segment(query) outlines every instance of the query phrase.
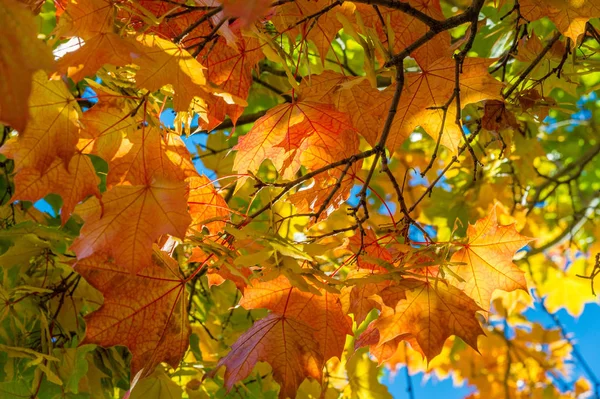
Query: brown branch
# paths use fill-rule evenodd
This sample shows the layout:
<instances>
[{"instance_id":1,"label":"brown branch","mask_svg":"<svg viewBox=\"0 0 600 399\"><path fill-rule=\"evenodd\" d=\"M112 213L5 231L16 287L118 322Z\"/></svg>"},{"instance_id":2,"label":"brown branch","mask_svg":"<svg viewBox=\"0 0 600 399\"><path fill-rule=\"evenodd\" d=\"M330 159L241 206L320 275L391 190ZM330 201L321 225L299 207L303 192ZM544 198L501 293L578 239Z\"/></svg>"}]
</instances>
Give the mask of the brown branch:
<instances>
[{"instance_id":1,"label":"brown branch","mask_svg":"<svg viewBox=\"0 0 600 399\"><path fill-rule=\"evenodd\" d=\"M553 36L542 50L538 55L531 63L519 76L516 82L502 95L505 99L509 97L516 89L528 76L543 59L544 57L556 42L560 39L561 35L560 32L556 32Z\"/></svg>"}]
</instances>

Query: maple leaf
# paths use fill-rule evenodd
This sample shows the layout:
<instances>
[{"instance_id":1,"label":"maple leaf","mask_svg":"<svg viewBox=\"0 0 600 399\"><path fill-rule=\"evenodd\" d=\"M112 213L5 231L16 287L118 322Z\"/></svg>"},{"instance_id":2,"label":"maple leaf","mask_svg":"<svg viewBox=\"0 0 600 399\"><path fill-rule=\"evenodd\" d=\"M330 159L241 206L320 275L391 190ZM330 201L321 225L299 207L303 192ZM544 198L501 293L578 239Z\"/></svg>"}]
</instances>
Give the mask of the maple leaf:
<instances>
[{"instance_id":1,"label":"maple leaf","mask_svg":"<svg viewBox=\"0 0 600 399\"><path fill-rule=\"evenodd\" d=\"M147 186L116 186L102 195L101 202L92 198L78 209L84 220L80 235L73 243L71 248L80 260L101 252L109 253L118 265L132 273L143 269L151 263L152 243L163 234L169 234L183 238L191 220L187 210L187 191L185 183L156 181Z\"/></svg>"},{"instance_id":2,"label":"maple leaf","mask_svg":"<svg viewBox=\"0 0 600 399\"><path fill-rule=\"evenodd\" d=\"M310 377L320 382L322 376L323 358L319 350L319 346L313 335L313 328L292 318L276 314L271 314L258 321L233 344L229 353L219 361L215 369L208 377L213 376L218 368L225 365L225 387L230 391L235 383L249 376L257 362L264 361L272 366L274 378L282 385L278 396L282 398L295 397L297 389L305 378Z\"/></svg>"},{"instance_id":3,"label":"maple leaf","mask_svg":"<svg viewBox=\"0 0 600 399\"><path fill-rule=\"evenodd\" d=\"M32 91L29 100L29 105L31 117L26 129L16 138L12 139L1 148L0 152L10 158L14 159L16 172L26 166L36 169L43 173L53 162L57 156L67 164L76 150L79 126L78 119L81 111L77 103L62 81L50 81L45 72L39 71L34 74Z\"/></svg>"},{"instance_id":4,"label":"maple leaf","mask_svg":"<svg viewBox=\"0 0 600 399\"><path fill-rule=\"evenodd\" d=\"M533 21L547 16L556 26L560 32L573 40L573 43L577 43L578 38L586 31L586 24L590 19L600 17L600 1L596 0L576 1L553 1L531 0L524 0L520 3L520 11L527 20Z\"/></svg>"},{"instance_id":5,"label":"maple leaf","mask_svg":"<svg viewBox=\"0 0 600 399\"><path fill-rule=\"evenodd\" d=\"M90 39L99 34L113 32L114 15L117 2L113 0L88 0L84 1L72 0L67 0L62 2L65 3L64 12L59 19L56 30L59 36L78 37L86 40Z\"/></svg>"},{"instance_id":6,"label":"maple leaf","mask_svg":"<svg viewBox=\"0 0 600 399\"><path fill-rule=\"evenodd\" d=\"M152 263L140 273L134 275L124 270L122 266L107 260L104 256L96 254L85 259L77 261L75 268L92 286L103 293L104 303L99 309L86 316L86 335L82 344L92 343L106 347L121 345L128 347L132 354L131 373L132 380L140 371L142 377L151 374L158 363L165 362L176 369L189 344L190 328L186 308L187 302L185 288L185 283L180 274L177 262L164 253L155 253Z\"/></svg>"},{"instance_id":7,"label":"maple leaf","mask_svg":"<svg viewBox=\"0 0 600 399\"><path fill-rule=\"evenodd\" d=\"M476 312L480 309L473 300L462 291L455 287L440 280L436 282L407 278L382 291L382 295L405 295L406 299L399 300L394 308L384 306L380 316L374 323L374 328L378 328L380 335L379 346L404 334L410 334L415 340L417 344L414 348L430 360L441 352L444 342L452 335L457 335L473 348L477 350L477 336L484 334L476 317Z\"/></svg>"},{"instance_id":8,"label":"maple leaf","mask_svg":"<svg viewBox=\"0 0 600 399\"><path fill-rule=\"evenodd\" d=\"M51 193L59 194L63 201L61 213L61 220L63 224L68 220L76 205L90 195L100 198L100 192L98 188L100 181L88 156L77 154L71 158L67 169L64 163L59 158L53 162L45 173L40 173L37 169L31 168L22 169L15 177L15 192L10 200L26 200L34 202Z\"/></svg>"},{"instance_id":9,"label":"maple leaf","mask_svg":"<svg viewBox=\"0 0 600 399\"><path fill-rule=\"evenodd\" d=\"M136 86L151 91L155 91L166 85L170 84L174 91L173 107L175 111L186 111L195 96L206 101L212 101L206 86L205 68L183 48L171 42L153 35L143 35L137 39L146 49L143 57L137 59L136 63L140 68L136 74Z\"/></svg>"},{"instance_id":10,"label":"maple leaf","mask_svg":"<svg viewBox=\"0 0 600 399\"><path fill-rule=\"evenodd\" d=\"M459 244L461 248L451 257L451 262L464 263L454 268L455 274L465 281L461 282L451 277L451 281L473 299L483 309L489 312L491 295L496 290L512 291L518 289L527 289L524 273L512 261L515 253L533 240L519 234L513 225L505 226L498 225L495 205L487 216L479 220L473 225L469 225L467 232L468 239L466 244Z\"/></svg>"},{"instance_id":11,"label":"maple leaf","mask_svg":"<svg viewBox=\"0 0 600 399\"><path fill-rule=\"evenodd\" d=\"M231 211L226 201L217 191L210 180L205 176L197 176L188 178L189 188L188 207L192 217L192 221L187 234L193 234L196 232L201 232L203 227L207 228L210 234L216 234L224 230Z\"/></svg>"},{"instance_id":12,"label":"maple leaf","mask_svg":"<svg viewBox=\"0 0 600 399\"><path fill-rule=\"evenodd\" d=\"M125 99L114 97L113 98L101 99L92 107L83 114L80 121L84 128L80 132L78 147L83 153L97 155L106 161L110 164L111 161L122 147L124 139L138 130L138 122L135 117L131 116L131 108L127 103Z\"/></svg>"},{"instance_id":13,"label":"maple leaf","mask_svg":"<svg viewBox=\"0 0 600 399\"><path fill-rule=\"evenodd\" d=\"M234 170L256 172L264 160L269 159L284 176L290 178L303 165L310 169L315 169L344 158L355 154L358 148L358 138L351 124L347 115L334 110L332 106L324 104L309 102L298 102L282 104L269 110L266 115L258 119L250 131L239 139L238 143L233 149L238 151L233 166Z\"/></svg>"},{"instance_id":14,"label":"maple leaf","mask_svg":"<svg viewBox=\"0 0 600 399\"><path fill-rule=\"evenodd\" d=\"M259 41L255 38L240 36L234 45L228 46L224 37L218 40L219 51L208 51L207 54L201 54L198 58L207 66L207 77L210 82L218 87L223 91L241 99L247 98L252 84L252 71L264 56ZM245 107L237 104L227 103L224 99L219 97L209 108L209 122L205 129L211 130L220 124L228 114L235 126Z\"/></svg>"},{"instance_id":15,"label":"maple leaf","mask_svg":"<svg viewBox=\"0 0 600 399\"><path fill-rule=\"evenodd\" d=\"M387 273L387 269L383 265L393 263L394 257L390 250L380 243L380 239L375 234L373 229L366 229L364 237L361 237L362 232L358 232L350 238L350 249L355 252L364 251L364 256L357 258L357 265L360 269L367 270L373 273Z\"/></svg>"},{"instance_id":16,"label":"maple leaf","mask_svg":"<svg viewBox=\"0 0 600 399\"><path fill-rule=\"evenodd\" d=\"M404 342L408 342L414 347L418 347L418 344L413 336L409 333L402 334L389 341L386 342L379 345L380 339L380 334L374 323L371 323L355 341L355 349L367 346L369 346L369 353L376 358L380 365L383 364L395 355L398 350L400 345L404 345Z\"/></svg>"},{"instance_id":17,"label":"maple leaf","mask_svg":"<svg viewBox=\"0 0 600 399\"><path fill-rule=\"evenodd\" d=\"M451 97L455 88L455 61L451 58L441 58L423 67L422 73L407 73L405 86L387 144L389 148L397 149L413 131L415 127L420 126L433 138L437 140L444 118L444 113L441 108ZM480 58L465 58L463 65L463 72L459 77L461 101L462 106L484 100L496 99L501 100L500 91L504 85L492 77L487 71L491 60ZM441 143L452 150L457 150L463 135L459 128L454 122L456 115L456 107L453 102L448 109L445 120ZM395 88L390 86L387 91Z\"/></svg>"},{"instance_id":18,"label":"maple leaf","mask_svg":"<svg viewBox=\"0 0 600 399\"><path fill-rule=\"evenodd\" d=\"M325 218L342 205L349 197L354 184L354 175L362 163L358 162L357 165L353 165L348 173L342 179L335 193L331 196L332 191L336 186L342 174L342 169L338 168L328 172L329 176L323 175L317 176L310 185L299 190L288 197L290 202L294 204L299 213L317 212L328 199L329 203L320 216L320 220Z\"/></svg>"},{"instance_id":19,"label":"maple leaf","mask_svg":"<svg viewBox=\"0 0 600 399\"><path fill-rule=\"evenodd\" d=\"M298 89L299 93L299 99L302 101L307 101L331 104L335 106L339 109L337 104L339 96L337 94L340 86L343 86L344 83L352 79L342 74L332 71L327 70L317 75L309 75L303 78Z\"/></svg>"},{"instance_id":20,"label":"maple leaf","mask_svg":"<svg viewBox=\"0 0 600 399\"><path fill-rule=\"evenodd\" d=\"M140 8L140 14L134 13L126 13L126 17L135 21L144 22L139 16L149 12L157 17L161 24L150 26L149 31L155 33L161 37L167 38L171 40L177 38L179 35L196 21L205 16L207 11L200 9L187 9L185 13L181 13L181 7L173 3L151 0L139 0L135 5ZM212 30L208 24L200 24L190 31L188 36L182 39L182 43L187 47L196 44L209 34Z\"/></svg>"},{"instance_id":21,"label":"maple leaf","mask_svg":"<svg viewBox=\"0 0 600 399\"><path fill-rule=\"evenodd\" d=\"M310 40L314 43L319 52L320 56L324 60L338 31L342 28L342 24L336 18L335 13L340 12L350 14L350 9L346 4L331 12L323 14L314 20L307 20L298 26L297 21L303 20L304 18L315 14L332 3L330 0L319 0L315 1L305 0L300 0L292 2L286 3L282 7L278 7L276 15L271 20L279 32L288 32L293 39L300 34L303 39Z\"/></svg>"},{"instance_id":22,"label":"maple leaf","mask_svg":"<svg viewBox=\"0 0 600 399\"><path fill-rule=\"evenodd\" d=\"M372 297L377 294L390 285L390 282L384 281L377 283L360 283L348 289L349 293L348 303L348 311L354 315L354 319L358 324L362 323L373 309L381 309L380 303Z\"/></svg>"},{"instance_id":23,"label":"maple leaf","mask_svg":"<svg viewBox=\"0 0 600 399\"><path fill-rule=\"evenodd\" d=\"M377 9L366 4L358 3L356 7L356 12L361 15L364 26L375 28L380 41L392 46L395 53L399 53L426 34L430 28L416 17L397 9L384 7ZM431 40L410 54L422 67L432 60L451 56L450 44L451 38L448 32L440 32ZM415 9L436 20L443 20L444 17L439 0L410 0L406 2ZM356 26L360 29L360 25L355 22Z\"/></svg>"},{"instance_id":24,"label":"maple leaf","mask_svg":"<svg viewBox=\"0 0 600 399\"><path fill-rule=\"evenodd\" d=\"M42 69L48 70L52 68L53 61L51 51L41 40L37 39L37 30L33 15L21 4L13 0L8 0L0 4L0 62L0 74L4 77L0 83L0 121L7 123L21 132L25 130L29 116L28 101L31 91L33 73L37 70Z\"/></svg>"},{"instance_id":25,"label":"maple leaf","mask_svg":"<svg viewBox=\"0 0 600 399\"><path fill-rule=\"evenodd\" d=\"M248 27L256 21L263 17L263 16L269 9L272 2L269 0L223 0L223 10L225 15L239 19L242 27Z\"/></svg>"},{"instance_id":26,"label":"maple leaf","mask_svg":"<svg viewBox=\"0 0 600 399\"><path fill-rule=\"evenodd\" d=\"M181 181L190 176L197 176L196 170L191 160L190 154L181 138L172 132L153 127L144 127L137 131L127 135L127 139L123 140L121 147L109 163L110 170L107 179L107 185L122 184L126 182L134 185L151 183L153 179L159 179L175 181Z\"/></svg>"},{"instance_id":27,"label":"maple leaf","mask_svg":"<svg viewBox=\"0 0 600 399\"><path fill-rule=\"evenodd\" d=\"M134 63L138 58L143 56L144 49L135 41L130 39L121 37L113 33L100 33L85 42L85 44L75 51L68 53L59 60L57 65L57 69L59 73L65 74L76 82L81 81L84 77L94 75L103 65L108 64L116 66L122 66Z\"/></svg>"},{"instance_id":28,"label":"maple leaf","mask_svg":"<svg viewBox=\"0 0 600 399\"><path fill-rule=\"evenodd\" d=\"M391 91L385 91L381 92L377 88L373 88L368 80L360 76L340 85L338 93L337 104L337 109L351 116L353 125L357 130L367 141L371 146L375 145L386 120L391 100Z\"/></svg>"},{"instance_id":29,"label":"maple leaf","mask_svg":"<svg viewBox=\"0 0 600 399\"><path fill-rule=\"evenodd\" d=\"M273 280L265 282L253 281L251 285L245 289L240 305L247 309L265 308L270 310L274 313L302 322L311 327L315 338L325 361L333 357L341 357L345 342L345 337L352 334L351 319L344 313L338 296L322 289L319 294L304 292L292 286L286 276L280 276Z\"/></svg>"}]
</instances>

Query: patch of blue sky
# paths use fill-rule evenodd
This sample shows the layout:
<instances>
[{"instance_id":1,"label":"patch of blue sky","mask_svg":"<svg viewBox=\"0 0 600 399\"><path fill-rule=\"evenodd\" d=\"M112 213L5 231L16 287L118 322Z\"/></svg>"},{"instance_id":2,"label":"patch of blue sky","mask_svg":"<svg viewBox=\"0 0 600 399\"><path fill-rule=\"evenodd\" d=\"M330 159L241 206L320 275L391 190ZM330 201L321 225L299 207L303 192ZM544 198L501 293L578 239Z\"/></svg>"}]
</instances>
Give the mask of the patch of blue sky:
<instances>
[{"instance_id":1,"label":"patch of blue sky","mask_svg":"<svg viewBox=\"0 0 600 399\"><path fill-rule=\"evenodd\" d=\"M386 201L386 202L382 204L378 210L380 214L388 215L390 212L393 216L395 213L397 208L397 204L395 202L391 201Z\"/></svg>"},{"instance_id":2,"label":"patch of blue sky","mask_svg":"<svg viewBox=\"0 0 600 399\"><path fill-rule=\"evenodd\" d=\"M430 185L429 180L425 177L421 176L420 170L418 167L411 170L410 174L409 187L422 186L426 187ZM449 185L446 177L442 176L438 182L437 181L436 187L441 188L449 193L453 188ZM441 173L441 171L438 171L438 177Z\"/></svg>"},{"instance_id":3,"label":"patch of blue sky","mask_svg":"<svg viewBox=\"0 0 600 399\"><path fill-rule=\"evenodd\" d=\"M412 241L421 243L426 241L425 236L422 230L418 228L413 225L409 226L409 239ZM433 239L435 239L437 233L435 228L429 225L425 225L421 224L420 227Z\"/></svg>"},{"instance_id":4,"label":"patch of blue sky","mask_svg":"<svg viewBox=\"0 0 600 399\"><path fill-rule=\"evenodd\" d=\"M585 106L585 104L596 101L598 98L597 93L594 91L590 93L582 96L581 97L577 102L577 106L581 108L581 107Z\"/></svg>"},{"instance_id":5,"label":"patch of blue sky","mask_svg":"<svg viewBox=\"0 0 600 399\"><path fill-rule=\"evenodd\" d=\"M423 373L418 373L410 377L411 381L413 397L420 399L430 398L461 399L467 397L475 391L472 387L469 387L465 384L457 384L450 378L440 380L434 376L427 376ZM400 367L395 374L386 369L382 381L388 388L393 397L398 398L408 398L408 386L404 367Z\"/></svg>"},{"instance_id":6,"label":"patch of blue sky","mask_svg":"<svg viewBox=\"0 0 600 399\"><path fill-rule=\"evenodd\" d=\"M48 213L51 217L55 218L54 217L58 216L51 205L44 199L40 199L34 203L34 207L40 211L46 213Z\"/></svg>"}]
</instances>

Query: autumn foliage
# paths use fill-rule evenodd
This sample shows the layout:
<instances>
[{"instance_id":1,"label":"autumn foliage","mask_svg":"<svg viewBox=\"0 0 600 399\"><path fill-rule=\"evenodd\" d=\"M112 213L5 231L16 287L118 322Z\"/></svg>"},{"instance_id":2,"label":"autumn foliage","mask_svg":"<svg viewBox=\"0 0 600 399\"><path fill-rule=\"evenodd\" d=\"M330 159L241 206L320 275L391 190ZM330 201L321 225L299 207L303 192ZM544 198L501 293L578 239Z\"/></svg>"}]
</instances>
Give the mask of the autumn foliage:
<instances>
[{"instance_id":1,"label":"autumn foliage","mask_svg":"<svg viewBox=\"0 0 600 399\"><path fill-rule=\"evenodd\" d=\"M600 383L555 313L562 308L577 317L595 297L595 278L600 272L600 254L594 217L600 202L598 177L600 168L595 95L600 79L600 1L478 0L3 0L0 4L0 244L0 398L182 398L261 397L384 398L392 396L380 380L381 370L406 367L408 381L417 371L469 385L473 398L572 398L599 395ZM527 319L533 307L550 318L552 327Z\"/></svg>"}]
</instances>

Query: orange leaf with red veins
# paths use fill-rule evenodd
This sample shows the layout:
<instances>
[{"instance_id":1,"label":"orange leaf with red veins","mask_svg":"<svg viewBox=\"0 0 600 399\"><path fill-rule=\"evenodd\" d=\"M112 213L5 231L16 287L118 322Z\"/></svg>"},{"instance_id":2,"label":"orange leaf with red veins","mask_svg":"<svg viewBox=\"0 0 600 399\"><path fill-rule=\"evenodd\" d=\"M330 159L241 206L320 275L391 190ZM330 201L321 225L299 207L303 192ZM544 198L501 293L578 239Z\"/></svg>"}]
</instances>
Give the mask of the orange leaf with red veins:
<instances>
[{"instance_id":1,"label":"orange leaf with red veins","mask_svg":"<svg viewBox=\"0 0 600 399\"><path fill-rule=\"evenodd\" d=\"M498 225L495 206L488 216L479 220L473 225L469 225L467 232L468 239L466 244L457 244L462 248L452 256L451 262L464 263L455 267L454 272L464 280L462 283L455 278L452 282L474 300L483 310L490 311L490 300L495 290L512 291L519 289L528 290L524 274L512 261L516 252L533 240L519 234L513 225L505 226Z\"/></svg>"},{"instance_id":2,"label":"orange leaf with red veins","mask_svg":"<svg viewBox=\"0 0 600 399\"><path fill-rule=\"evenodd\" d=\"M107 186L126 183L134 185L150 184L154 179L162 179L176 181L181 181L190 176L197 176L197 172L191 160L191 156L180 136L171 132L154 127L144 127L141 129L128 135L128 139L124 140L119 151L109 163L110 168L107 179Z\"/></svg>"},{"instance_id":3,"label":"orange leaf with red veins","mask_svg":"<svg viewBox=\"0 0 600 399\"><path fill-rule=\"evenodd\" d=\"M132 380L141 370L141 377L149 375L160 362L167 362L172 368L177 368L189 344L190 329L186 307L187 303L185 284L176 261L164 253L156 251L151 264L138 274L130 274L119 265L108 261L105 257L96 254L91 257L78 261L74 269L80 274L94 287L103 293L104 299L103 305L97 310L86 316L86 332L83 344L91 343L106 347L121 345L125 346L132 352L131 373Z\"/></svg>"},{"instance_id":4,"label":"orange leaf with red veins","mask_svg":"<svg viewBox=\"0 0 600 399\"><path fill-rule=\"evenodd\" d=\"M114 157L122 146L124 138L133 133L138 129L138 122L135 117L130 116L132 109L128 106L125 100L120 98L102 99L83 114L80 120L84 128L80 132L80 137L78 145L79 149L87 154L93 154L102 158L109 163Z\"/></svg>"},{"instance_id":5,"label":"orange leaf with red veins","mask_svg":"<svg viewBox=\"0 0 600 399\"><path fill-rule=\"evenodd\" d=\"M88 257L95 253L102 252L110 254L118 265L129 272L136 272L151 264L152 245L162 234L170 234L180 238L184 237L191 220L187 210L187 188L185 183L157 181L147 186L117 186L104 193L101 202L92 198L80 207L84 223L80 235L73 243L71 248L80 260Z\"/></svg>"},{"instance_id":6,"label":"orange leaf with red veins","mask_svg":"<svg viewBox=\"0 0 600 399\"><path fill-rule=\"evenodd\" d=\"M455 87L455 61L451 58L442 58L433 62L420 73L407 73L405 79L405 85L387 143L388 148L397 149L413 131L415 127L420 126L433 138L437 140L442 124L444 128L441 143L445 146L453 150L457 149L462 139L462 133L455 123L456 107L453 102L448 109L444 125L442 123L444 114L442 109L428 109L432 107L441 107L452 97ZM500 94L503 84L488 73L488 67L492 60L478 58L466 58L464 62L463 71L460 75L461 106L489 99L502 99ZM396 88L392 86L385 91L392 91Z\"/></svg>"},{"instance_id":7,"label":"orange leaf with red veins","mask_svg":"<svg viewBox=\"0 0 600 399\"><path fill-rule=\"evenodd\" d=\"M218 51L210 51L205 55L201 54L198 58L207 68L207 76L209 81L224 91L240 99L247 99L252 82L252 71L264 56L259 41L253 38L240 37L233 47L227 44L224 38L218 39L217 44ZM227 114L235 124L245 108L235 104L229 104L222 98L217 98L214 104L209 105L209 123L206 129L211 130L220 124Z\"/></svg>"},{"instance_id":8,"label":"orange leaf with red veins","mask_svg":"<svg viewBox=\"0 0 600 399\"><path fill-rule=\"evenodd\" d=\"M331 71L324 71L318 75L310 75L303 78L301 82L298 90L300 94L298 98L302 101L307 101L332 104L339 109L337 105L338 97L337 93L341 84L353 79L339 73Z\"/></svg>"},{"instance_id":9,"label":"orange leaf with red veins","mask_svg":"<svg viewBox=\"0 0 600 399\"><path fill-rule=\"evenodd\" d=\"M160 23L159 25L150 27L149 31L159 34L158 36L167 38L171 40L177 37L186 29L208 12L204 10L194 10L186 9L175 4L166 2L151 0L139 0L138 5L144 8L145 11L139 10L143 13L148 11L156 16ZM190 32L186 37L182 39L182 44L187 47L203 40L202 38L210 33L212 29L206 22L198 26ZM139 15L135 14L126 14L126 17L138 22L140 20ZM174 16L174 14L178 13L184 10L188 12Z\"/></svg>"},{"instance_id":10,"label":"orange leaf with red veins","mask_svg":"<svg viewBox=\"0 0 600 399\"><path fill-rule=\"evenodd\" d=\"M240 137L237 145L232 148L237 151L234 162L233 169L242 173L248 171L257 172L263 161L267 159L271 160L278 170L283 169L283 164L286 158L285 148L276 146L285 138L288 127L301 122L304 117L293 104L282 104L269 110L267 114L257 120L250 131L245 135Z\"/></svg>"},{"instance_id":11,"label":"orange leaf with red veins","mask_svg":"<svg viewBox=\"0 0 600 399\"><path fill-rule=\"evenodd\" d=\"M393 356L397 351L399 345L403 345L403 341L408 341L413 348L418 348L418 345L413 337L409 334L403 334L397 337L392 340L379 345L380 338L380 334L378 329L374 327L374 323L371 323L367 328L355 341L355 349L367 346L369 346L369 353L377 359L379 365L381 365Z\"/></svg>"},{"instance_id":12,"label":"orange leaf with red veins","mask_svg":"<svg viewBox=\"0 0 600 399\"><path fill-rule=\"evenodd\" d=\"M0 2L0 46L3 50L0 54L0 63L3 77L0 81L0 121L7 123L20 132L24 131L29 117L28 100L31 92L32 82L32 77L35 71L41 69L51 69L53 62L51 49L42 41L37 38L37 25L32 14L24 5L12 0Z\"/></svg>"},{"instance_id":13,"label":"orange leaf with red veins","mask_svg":"<svg viewBox=\"0 0 600 399\"><path fill-rule=\"evenodd\" d=\"M367 141L371 146L375 145L386 121L393 94L390 90L381 91L376 88L373 88L368 80L359 76L338 87L338 101L337 106L338 110L351 116L353 125L357 130Z\"/></svg>"},{"instance_id":14,"label":"orange leaf with red veins","mask_svg":"<svg viewBox=\"0 0 600 399\"><path fill-rule=\"evenodd\" d=\"M351 125L348 115L334 110L332 107L325 107L319 104L313 107L311 103L310 112L305 112L306 119L301 124L306 128L301 131L307 132L307 136L299 146L294 158L290 163L290 167L284 177L291 179L302 165L310 170L314 170L328 165L335 162L355 155L359 149L359 139L358 135ZM293 135L294 130L290 129L288 136L290 141L284 140L281 144L285 145L298 141Z\"/></svg>"},{"instance_id":15,"label":"orange leaf with red veins","mask_svg":"<svg viewBox=\"0 0 600 399\"><path fill-rule=\"evenodd\" d=\"M16 172L25 167L32 167L43 173L59 156L67 165L75 152L80 127L78 121L81 111L78 104L62 81L49 80L45 72L39 71L34 74L32 91L29 100L29 106L31 117L26 129L16 138L12 139L1 148L0 152L10 158L14 159Z\"/></svg>"},{"instance_id":16,"label":"orange leaf with red veins","mask_svg":"<svg viewBox=\"0 0 600 399\"><path fill-rule=\"evenodd\" d=\"M386 263L393 264L394 257L388 248L382 245L383 240L378 239L372 229L366 229L364 238L361 239L361 233L358 232L350 238L350 248L353 252L364 251L367 259L363 259L363 256L359 257L357 261L357 267L361 269L370 271L374 273L387 273L387 269L382 265ZM381 263L375 263L376 260L381 261Z\"/></svg>"},{"instance_id":17,"label":"orange leaf with red veins","mask_svg":"<svg viewBox=\"0 0 600 399\"><path fill-rule=\"evenodd\" d=\"M184 49L169 41L152 35L139 36L138 40L145 49L144 56L137 59L135 63L140 67L136 74L136 86L151 91L155 91L170 83L174 91L173 103L175 111L187 111L190 104L195 97L205 100L212 101L209 94L205 73L205 68Z\"/></svg>"},{"instance_id":18,"label":"orange leaf with red veins","mask_svg":"<svg viewBox=\"0 0 600 399\"><path fill-rule=\"evenodd\" d=\"M382 291L382 295L398 295L391 291L397 291L406 296L406 300L399 300L393 309L384 305L381 315L374 323L373 327L378 329L380 334L379 346L405 334L410 334L419 346L414 348L420 352L430 360L441 352L444 342L452 335L457 335L473 348L477 350L477 336L484 334L475 315L480 309L475 302L459 289L440 280L436 281L424 281L407 278Z\"/></svg>"},{"instance_id":19,"label":"orange leaf with red veins","mask_svg":"<svg viewBox=\"0 0 600 399\"><path fill-rule=\"evenodd\" d=\"M308 377L320 381L322 377L323 358L319 350L319 344L313 336L313 328L304 323L283 315L271 314L258 321L234 343L229 354L220 360L215 370L209 376L214 375L215 371L222 366L226 366L225 377L225 386L229 391L236 382L240 381L249 376L257 362L262 361L269 363L272 367L274 379L280 384L281 388L279 394L279 398L294 398L301 383Z\"/></svg>"},{"instance_id":20,"label":"orange leaf with red veins","mask_svg":"<svg viewBox=\"0 0 600 399\"><path fill-rule=\"evenodd\" d=\"M350 317L343 311L339 296L320 289L321 295L301 291L297 288L293 287L285 276L280 276L273 280L265 282L253 281L251 285L245 289L240 305L247 309L265 308L288 319L294 319L310 326L325 361L333 357L341 357L347 335L352 335L352 325Z\"/></svg>"},{"instance_id":21,"label":"orange leaf with red veins","mask_svg":"<svg viewBox=\"0 0 600 399\"><path fill-rule=\"evenodd\" d=\"M188 178L189 188L188 206L190 214L192 218L192 222L187 233L192 234L202 231L203 227L207 228L210 234L217 234L223 231L226 225L226 221L230 218L230 210L227 203L222 196L218 193L213 184L206 176L197 176Z\"/></svg>"},{"instance_id":22,"label":"orange leaf with red veins","mask_svg":"<svg viewBox=\"0 0 600 399\"><path fill-rule=\"evenodd\" d=\"M113 33L101 33L86 41L84 45L75 51L68 53L58 61L57 69L59 73L65 74L77 82L88 76L94 75L103 65L108 64L116 66L123 66L129 64L135 63L138 58L142 56L144 50L136 41L126 38L121 37Z\"/></svg>"},{"instance_id":23,"label":"orange leaf with red veins","mask_svg":"<svg viewBox=\"0 0 600 399\"><path fill-rule=\"evenodd\" d=\"M572 39L573 43L577 43L579 36L586 32L586 23L593 18L600 17L600 0L571 1L558 1L536 0L524 0L519 2L521 14L531 22L544 17L548 17L556 26L558 30L566 36Z\"/></svg>"},{"instance_id":24,"label":"orange leaf with red veins","mask_svg":"<svg viewBox=\"0 0 600 399\"><path fill-rule=\"evenodd\" d=\"M226 16L237 18L240 22L242 27L248 27L262 18L268 11L272 2L271 0L223 0L223 11Z\"/></svg>"},{"instance_id":25,"label":"orange leaf with red veins","mask_svg":"<svg viewBox=\"0 0 600 399\"><path fill-rule=\"evenodd\" d=\"M58 36L77 37L87 40L101 33L109 33L113 32L114 18L117 1L113 0L87 0L83 1L77 0L67 0L65 10L60 17L56 28Z\"/></svg>"},{"instance_id":26,"label":"orange leaf with red veins","mask_svg":"<svg viewBox=\"0 0 600 399\"><path fill-rule=\"evenodd\" d=\"M358 324L362 323L373 309L377 309L381 310L381 306L379 302L373 299L373 295L378 294L392 283L389 281L383 281L378 283L360 283L350 288L349 299L349 304L348 311L354 315L354 319Z\"/></svg>"},{"instance_id":27,"label":"orange leaf with red veins","mask_svg":"<svg viewBox=\"0 0 600 399\"><path fill-rule=\"evenodd\" d=\"M34 202L51 193L59 194L64 202L61 211L61 220L63 224L68 220L76 205L90 195L100 198L100 192L98 188L100 181L96 174L91 160L85 155L78 154L72 157L67 169L61 159L56 159L44 174L33 168L22 169L15 177L15 192L11 200L25 200Z\"/></svg>"},{"instance_id":28,"label":"orange leaf with red veins","mask_svg":"<svg viewBox=\"0 0 600 399\"><path fill-rule=\"evenodd\" d=\"M381 42L386 44L388 37L386 33L388 29L381 21L389 22L389 29L392 35L389 39L393 44L394 53L400 52L427 33L430 29L424 22L400 10L380 6L376 9L368 4L356 4L356 12L361 15L364 25L375 29ZM421 67L425 67L429 62L442 57L451 57L452 53L450 49L451 38L449 32L441 32L428 42L410 54L417 61ZM410 0L405 2L428 16L441 21L445 19L439 0Z\"/></svg>"},{"instance_id":29,"label":"orange leaf with red veins","mask_svg":"<svg viewBox=\"0 0 600 399\"><path fill-rule=\"evenodd\" d=\"M330 0L319 0L315 1L307 0L297 0L292 2L288 2L277 8L277 13L271 20L279 32L288 32L293 39L299 34L304 39L312 41L318 50L322 60L326 57L331 45L342 25L338 20L336 16L338 12L349 14L351 9L350 7L344 5L335 7L328 12L319 16L319 18L305 20L303 23L297 26L298 21L315 14L334 3Z\"/></svg>"},{"instance_id":30,"label":"orange leaf with red veins","mask_svg":"<svg viewBox=\"0 0 600 399\"><path fill-rule=\"evenodd\" d=\"M290 202L293 203L299 213L318 212L328 198L329 202L325 208L319 219L323 219L331 214L335 210L339 208L349 197L354 184L354 178L353 176L360 167L360 162L351 167L349 171L342 179L339 186L331 198L330 197L332 191L336 185L344 168L339 168L329 171L329 176L323 174L316 176L310 185L299 190L288 197Z\"/></svg>"},{"instance_id":31,"label":"orange leaf with red veins","mask_svg":"<svg viewBox=\"0 0 600 399\"><path fill-rule=\"evenodd\" d=\"M271 109L255 123L252 129L245 135L241 137L234 148L237 152L233 168L238 171L243 172L247 171L256 172L263 161L267 159L271 160L276 168L287 178L291 177L302 165L312 170L355 154L358 149L358 137L351 125L348 115L335 111L331 105L309 102L297 102L282 104Z\"/></svg>"}]
</instances>

